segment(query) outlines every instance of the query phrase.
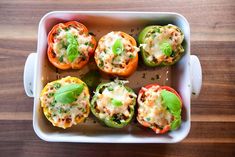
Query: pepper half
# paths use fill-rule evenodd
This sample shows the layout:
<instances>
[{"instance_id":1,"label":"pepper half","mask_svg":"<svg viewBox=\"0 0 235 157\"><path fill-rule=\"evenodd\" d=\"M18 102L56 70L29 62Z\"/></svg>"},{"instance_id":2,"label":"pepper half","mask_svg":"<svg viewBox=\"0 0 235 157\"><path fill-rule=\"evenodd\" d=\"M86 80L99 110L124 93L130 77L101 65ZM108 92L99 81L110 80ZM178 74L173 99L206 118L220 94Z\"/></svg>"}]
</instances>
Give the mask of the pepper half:
<instances>
[{"instance_id":1,"label":"pepper half","mask_svg":"<svg viewBox=\"0 0 235 157\"><path fill-rule=\"evenodd\" d=\"M125 82L115 80L115 82L103 83L99 85L96 89L95 95L93 97L91 103L91 110L94 115L102 122L107 126L109 127L116 128L122 128L130 123L132 118L134 114L134 109L136 102L136 95L130 87L124 86Z\"/></svg>"},{"instance_id":2,"label":"pepper half","mask_svg":"<svg viewBox=\"0 0 235 157\"><path fill-rule=\"evenodd\" d=\"M182 100L180 96L175 90L168 86L160 86L157 84L150 84L142 88L139 92L137 100L138 102L138 114L137 119L139 123L145 127L148 127L155 131L156 134L162 134L167 132L171 130L175 130L180 127L181 121L181 116Z\"/></svg>"},{"instance_id":3,"label":"pepper half","mask_svg":"<svg viewBox=\"0 0 235 157\"><path fill-rule=\"evenodd\" d=\"M184 35L182 31L177 26L169 24L170 25L162 26L154 25L145 27L140 33L138 37L138 42L140 46L142 58L145 64L146 65L152 67L161 66L172 65L176 63L182 56L184 53L184 49L182 45L182 43L184 39Z\"/></svg>"},{"instance_id":4,"label":"pepper half","mask_svg":"<svg viewBox=\"0 0 235 157\"><path fill-rule=\"evenodd\" d=\"M64 23L60 23L54 26L48 35L48 48L47 53L49 61L56 67L63 70L70 69L80 69L85 66L94 52L97 44L95 39L93 35L90 35L87 28L82 24L76 21L72 21Z\"/></svg>"},{"instance_id":5,"label":"pepper half","mask_svg":"<svg viewBox=\"0 0 235 157\"><path fill-rule=\"evenodd\" d=\"M94 58L97 65L100 70L105 73L112 76L128 77L129 76L136 70L138 63L138 53L139 49L135 40L133 37L123 32L119 31L114 31L116 32L111 32L102 37L99 41L96 49Z\"/></svg>"},{"instance_id":6,"label":"pepper half","mask_svg":"<svg viewBox=\"0 0 235 157\"><path fill-rule=\"evenodd\" d=\"M43 112L45 116L53 125L54 126L59 127L65 129L82 122L86 118L87 118L90 112L90 103L89 101L90 97L89 90L85 83L83 82L79 79L75 77L71 77L70 76L54 81L47 84L43 89L40 96L41 106L43 108Z\"/></svg>"}]
</instances>

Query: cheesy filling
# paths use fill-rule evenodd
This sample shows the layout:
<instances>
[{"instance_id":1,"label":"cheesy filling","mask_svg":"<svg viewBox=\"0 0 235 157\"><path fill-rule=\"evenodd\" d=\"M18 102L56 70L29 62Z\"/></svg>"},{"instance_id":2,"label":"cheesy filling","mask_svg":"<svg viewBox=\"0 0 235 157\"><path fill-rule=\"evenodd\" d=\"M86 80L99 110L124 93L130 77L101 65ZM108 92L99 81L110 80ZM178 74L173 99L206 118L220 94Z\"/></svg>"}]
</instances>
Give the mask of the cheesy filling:
<instances>
[{"instance_id":1,"label":"cheesy filling","mask_svg":"<svg viewBox=\"0 0 235 157\"><path fill-rule=\"evenodd\" d=\"M83 30L79 30L79 28L76 28L72 26L68 27L67 29L59 27L58 32L54 37L53 50L56 56L61 63L67 63L65 64L71 63L68 59L67 51L68 45L69 44L66 37L68 33L72 34L76 39L78 44L77 47L77 49L79 53L78 57L71 62L75 64L83 60L86 60L87 57L89 57L88 54L89 50L93 48L95 46L91 43L92 39L92 36L87 33L84 33Z\"/></svg>"},{"instance_id":2,"label":"cheesy filling","mask_svg":"<svg viewBox=\"0 0 235 157\"><path fill-rule=\"evenodd\" d=\"M160 63L164 61L169 62L173 62L175 58L185 51L181 45L182 41L183 43L184 36L177 26L168 24L170 25L164 26L160 26L156 28L157 29L150 32L147 34L143 45L142 43L141 45L146 53L147 53L147 60L149 60L151 62L155 62ZM166 42L170 44L172 48L172 52L173 51L171 56L166 56L162 51L159 44L163 42Z\"/></svg>"},{"instance_id":3,"label":"cheesy filling","mask_svg":"<svg viewBox=\"0 0 235 157\"><path fill-rule=\"evenodd\" d=\"M40 98L41 102L41 107L46 108L47 112L45 116L57 126L61 127L65 127L65 123L70 125L77 124L76 118L80 119L81 118L85 116L88 111L87 112L87 108L89 104L89 96L83 89L83 91L78 97L77 95L76 101L73 102L69 104L63 104L59 102L56 102L54 95L57 90L62 87L68 84L73 83L77 83L75 82L62 79L56 82L52 82L48 84L48 89L43 94Z\"/></svg>"},{"instance_id":4,"label":"cheesy filling","mask_svg":"<svg viewBox=\"0 0 235 157\"><path fill-rule=\"evenodd\" d=\"M98 66L106 71L114 72L118 72L122 71L126 69L129 62L138 55L137 53L139 50L139 48L135 46L132 45L131 41L125 38L124 37L121 33L122 32L110 32L102 38L99 42L99 46L96 50L96 54L95 57L98 62ZM117 55L114 54L112 48L116 40L121 40L121 42L123 45L123 51L121 54Z\"/></svg>"},{"instance_id":5,"label":"cheesy filling","mask_svg":"<svg viewBox=\"0 0 235 157\"><path fill-rule=\"evenodd\" d=\"M107 117L119 116L122 120L120 121L123 121L131 116L130 109L131 105L135 105L133 103L136 98L137 97L135 93L133 92L128 91L124 85L124 82L111 82L107 84L106 84L104 90L103 88L100 92L96 92L95 94L97 97L96 101L96 105L95 107L98 112L100 118L103 119ZM123 104L120 106L115 106L112 102L112 100L117 100L121 102Z\"/></svg>"},{"instance_id":6,"label":"cheesy filling","mask_svg":"<svg viewBox=\"0 0 235 157\"><path fill-rule=\"evenodd\" d=\"M165 126L170 124L173 120L173 115L169 112L165 106L163 106L161 95L160 96L161 91L159 86L151 86L153 87L147 89L145 88L141 88L145 91L140 95L139 94L138 101L139 106L138 111L138 118L140 121L144 121L148 123L152 126L156 126L160 128L162 128Z\"/></svg>"}]
</instances>

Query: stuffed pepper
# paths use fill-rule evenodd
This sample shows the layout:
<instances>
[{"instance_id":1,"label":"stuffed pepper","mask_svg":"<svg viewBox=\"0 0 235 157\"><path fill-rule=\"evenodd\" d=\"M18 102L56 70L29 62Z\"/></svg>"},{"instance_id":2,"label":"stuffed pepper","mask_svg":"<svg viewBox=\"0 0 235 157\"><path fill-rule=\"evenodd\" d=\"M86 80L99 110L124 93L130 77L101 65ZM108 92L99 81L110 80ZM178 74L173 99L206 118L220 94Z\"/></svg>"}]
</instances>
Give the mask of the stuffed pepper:
<instances>
[{"instance_id":1,"label":"stuffed pepper","mask_svg":"<svg viewBox=\"0 0 235 157\"><path fill-rule=\"evenodd\" d=\"M78 22L74 21L69 21L71 22L64 23L60 23L54 26L50 32L49 31L48 40L48 49L47 54L50 62L56 67L63 70L68 69L80 69L87 64L91 55L94 53L96 46L96 41L94 37L88 33L88 29L82 24Z\"/></svg>"},{"instance_id":2,"label":"stuffed pepper","mask_svg":"<svg viewBox=\"0 0 235 157\"><path fill-rule=\"evenodd\" d=\"M125 33L120 31L115 31L117 32L111 32L104 36L99 40L97 48L95 52L95 60L97 65L100 70L108 74L115 76L127 77L131 75L136 69L138 64L138 53L139 49L137 46L135 39L129 35Z\"/></svg>"},{"instance_id":3,"label":"stuffed pepper","mask_svg":"<svg viewBox=\"0 0 235 157\"><path fill-rule=\"evenodd\" d=\"M117 128L121 128L127 125L131 120L134 114L134 109L136 102L136 95L133 91L133 90L123 84L128 83L125 81L115 80L114 82L104 83L101 84L97 87L94 95L91 102L91 110L94 115L101 121L106 125L109 127Z\"/></svg>"},{"instance_id":4,"label":"stuffed pepper","mask_svg":"<svg viewBox=\"0 0 235 157\"><path fill-rule=\"evenodd\" d=\"M146 127L150 128L156 132L156 134L162 134L171 130L175 130L180 127L181 123L181 114L182 102L181 98L177 92L173 89L171 87L165 86L160 86L156 84L151 84L141 88L139 92L137 100L138 102L138 114L137 119L140 124Z\"/></svg>"},{"instance_id":5,"label":"stuffed pepper","mask_svg":"<svg viewBox=\"0 0 235 157\"><path fill-rule=\"evenodd\" d=\"M47 84L42 91L40 96L41 106L43 110L45 116L54 126L66 129L67 128L77 124L83 121L88 115L90 111L90 105L89 101L90 97L88 88L86 84L79 79L75 77L72 77L68 76L59 80L54 81Z\"/></svg>"},{"instance_id":6,"label":"stuffed pepper","mask_svg":"<svg viewBox=\"0 0 235 157\"><path fill-rule=\"evenodd\" d=\"M182 31L177 26L169 24L169 25L164 26L160 26L156 25L147 27L142 30L138 37L138 41L140 45L141 49L141 53L143 60L146 65L151 67L168 65L172 65L178 61L182 56L184 52L184 47L183 49L182 43L184 39L184 35Z\"/></svg>"}]
</instances>

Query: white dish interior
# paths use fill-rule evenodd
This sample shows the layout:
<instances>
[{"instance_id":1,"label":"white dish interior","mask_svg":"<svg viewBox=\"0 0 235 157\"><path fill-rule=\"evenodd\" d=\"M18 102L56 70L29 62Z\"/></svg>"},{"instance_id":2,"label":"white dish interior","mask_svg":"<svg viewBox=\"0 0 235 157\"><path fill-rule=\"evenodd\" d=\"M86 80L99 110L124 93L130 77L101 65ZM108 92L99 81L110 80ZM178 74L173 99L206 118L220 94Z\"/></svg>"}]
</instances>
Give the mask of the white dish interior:
<instances>
[{"instance_id":1,"label":"white dish interior","mask_svg":"<svg viewBox=\"0 0 235 157\"><path fill-rule=\"evenodd\" d=\"M192 88L199 78L192 80L190 66L191 59L190 54L190 31L188 22L184 17L178 14L174 13L142 12L115 12L75 11L59 11L49 13L42 18L39 25L37 54L34 53L26 64L25 71L27 71L27 67L31 67L31 72L34 71L34 75L30 74L27 72L24 77L26 92L29 96L34 96L33 126L36 133L39 137L46 141L69 142L84 142L117 143L173 143L178 142L185 138L189 132L190 128L190 103ZM95 67L92 63L81 70L70 70L66 71L58 70L49 63L46 53L47 51L47 34L55 24L62 22L70 21L71 20L75 20L84 24L89 30L95 34L97 39L111 31L124 31L135 37L145 26L152 25L159 25L174 24L181 28L185 36L184 44L185 54L176 65L169 67L151 68L141 65L139 66L137 71L128 79L130 82L127 86L131 87L137 92L141 87L150 83L158 83L161 85L168 85L176 89L180 94L183 100L183 119L181 127L177 130L163 135L156 135L151 129L141 127L135 120L128 126L122 129L115 129L104 127L90 114L90 115L86 122L65 130L54 127L50 123L45 117L40 106L39 97L42 89L46 83L61 77L70 75L79 77ZM197 86L196 95L200 93L200 78ZM27 93L28 88L33 91ZM193 73L198 71L197 69Z\"/></svg>"}]
</instances>

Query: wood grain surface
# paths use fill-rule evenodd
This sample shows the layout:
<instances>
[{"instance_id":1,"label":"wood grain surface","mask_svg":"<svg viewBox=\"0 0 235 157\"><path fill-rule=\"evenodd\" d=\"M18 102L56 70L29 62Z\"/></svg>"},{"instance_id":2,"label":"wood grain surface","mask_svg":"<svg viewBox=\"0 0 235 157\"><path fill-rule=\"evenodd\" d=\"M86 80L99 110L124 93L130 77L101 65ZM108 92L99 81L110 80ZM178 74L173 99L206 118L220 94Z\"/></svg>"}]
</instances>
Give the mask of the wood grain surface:
<instances>
[{"instance_id":1,"label":"wood grain surface","mask_svg":"<svg viewBox=\"0 0 235 157\"><path fill-rule=\"evenodd\" d=\"M60 0L40 1L36 0L32 1L28 0L0 0L0 7L0 93L0 156L41 156L45 157L54 156L138 156L162 156L173 157L177 156L194 157L207 157L211 156L216 157L235 157L235 40L235 0L170 0L171 1L150 0L130 1L132 0L114 1L103 0L97 1L88 0L84 1L73 0L75 1ZM34 132L32 126L32 117L33 99L26 96L23 87L23 71L26 58L29 54L36 51L37 45L37 29L40 18L46 13L55 10L114 10L137 11L164 11L177 12L182 14L188 19L191 29L191 53L197 55L200 59L203 71L203 84L201 94L198 99L192 101L191 107L192 119L192 124L190 133L187 138L180 143L176 144L87 144L65 143L51 143L45 142L39 139Z\"/></svg>"}]
</instances>

